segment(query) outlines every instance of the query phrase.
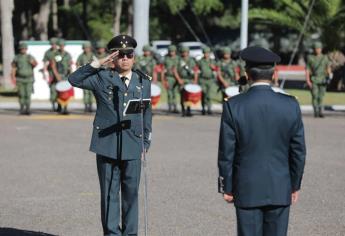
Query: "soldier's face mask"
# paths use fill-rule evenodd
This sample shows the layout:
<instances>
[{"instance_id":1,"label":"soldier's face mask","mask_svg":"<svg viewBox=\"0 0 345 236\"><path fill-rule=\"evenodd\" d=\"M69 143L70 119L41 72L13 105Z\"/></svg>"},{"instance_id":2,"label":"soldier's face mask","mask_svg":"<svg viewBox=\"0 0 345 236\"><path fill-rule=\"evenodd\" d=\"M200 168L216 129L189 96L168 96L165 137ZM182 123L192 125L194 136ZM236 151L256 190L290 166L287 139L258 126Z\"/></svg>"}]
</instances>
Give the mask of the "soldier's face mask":
<instances>
[{"instance_id":1,"label":"soldier's face mask","mask_svg":"<svg viewBox=\"0 0 345 236\"><path fill-rule=\"evenodd\" d=\"M121 59L125 58L126 56L128 59L132 59L134 56L134 52L127 52L119 51L118 58Z\"/></svg>"}]
</instances>

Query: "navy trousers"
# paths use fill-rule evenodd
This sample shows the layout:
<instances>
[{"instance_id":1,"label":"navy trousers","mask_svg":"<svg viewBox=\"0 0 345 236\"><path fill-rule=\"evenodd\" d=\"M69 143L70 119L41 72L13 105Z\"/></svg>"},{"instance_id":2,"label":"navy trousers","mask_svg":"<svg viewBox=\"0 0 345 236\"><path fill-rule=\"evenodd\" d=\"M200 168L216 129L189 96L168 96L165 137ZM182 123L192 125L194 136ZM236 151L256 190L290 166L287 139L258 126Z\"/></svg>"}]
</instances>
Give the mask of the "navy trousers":
<instances>
[{"instance_id":1,"label":"navy trousers","mask_svg":"<svg viewBox=\"0 0 345 236\"><path fill-rule=\"evenodd\" d=\"M141 159L133 160L114 160L97 154L97 167L101 193L101 217L104 235L105 236L117 236L138 235L138 195L141 167Z\"/></svg>"},{"instance_id":2,"label":"navy trousers","mask_svg":"<svg viewBox=\"0 0 345 236\"><path fill-rule=\"evenodd\" d=\"M287 236L289 215L290 206L263 206L265 207L246 208L242 208L236 207L237 224L237 228L238 236Z\"/></svg>"}]
</instances>

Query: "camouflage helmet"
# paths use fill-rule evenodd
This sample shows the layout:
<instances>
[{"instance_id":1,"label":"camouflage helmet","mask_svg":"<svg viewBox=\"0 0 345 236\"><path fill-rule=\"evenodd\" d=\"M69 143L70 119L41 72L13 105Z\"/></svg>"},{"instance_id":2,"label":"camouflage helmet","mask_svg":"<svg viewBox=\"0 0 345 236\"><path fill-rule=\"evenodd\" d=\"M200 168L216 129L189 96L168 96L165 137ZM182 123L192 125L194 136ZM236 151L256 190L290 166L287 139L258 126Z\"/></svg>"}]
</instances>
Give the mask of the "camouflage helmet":
<instances>
[{"instance_id":1,"label":"camouflage helmet","mask_svg":"<svg viewBox=\"0 0 345 236\"><path fill-rule=\"evenodd\" d=\"M205 53L210 53L211 51L211 50L208 46L204 46L202 50L204 54Z\"/></svg>"},{"instance_id":2,"label":"camouflage helmet","mask_svg":"<svg viewBox=\"0 0 345 236\"><path fill-rule=\"evenodd\" d=\"M322 43L318 41L319 42L315 42L313 45L314 50L315 49L318 48L322 48Z\"/></svg>"},{"instance_id":3,"label":"camouflage helmet","mask_svg":"<svg viewBox=\"0 0 345 236\"><path fill-rule=\"evenodd\" d=\"M58 43L58 39L56 37L52 37L52 39L51 37L49 41L51 45L53 44L57 44Z\"/></svg>"},{"instance_id":4,"label":"camouflage helmet","mask_svg":"<svg viewBox=\"0 0 345 236\"><path fill-rule=\"evenodd\" d=\"M180 48L180 52L189 52L189 47L185 46L183 46Z\"/></svg>"},{"instance_id":5,"label":"camouflage helmet","mask_svg":"<svg viewBox=\"0 0 345 236\"><path fill-rule=\"evenodd\" d=\"M91 48L92 46L90 41L87 41L83 43L82 47L83 49L87 48Z\"/></svg>"},{"instance_id":6,"label":"camouflage helmet","mask_svg":"<svg viewBox=\"0 0 345 236\"><path fill-rule=\"evenodd\" d=\"M175 45L170 45L168 48L168 50L169 52L174 51L176 51L177 50Z\"/></svg>"},{"instance_id":7,"label":"camouflage helmet","mask_svg":"<svg viewBox=\"0 0 345 236\"><path fill-rule=\"evenodd\" d=\"M151 49L150 45L144 45L142 50L145 51L151 51Z\"/></svg>"},{"instance_id":8,"label":"camouflage helmet","mask_svg":"<svg viewBox=\"0 0 345 236\"><path fill-rule=\"evenodd\" d=\"M230 47L224 47L221 49L221 53L224 54L231 54L231 52L232 52Z\"/></svg>"},{"instance_id":9,"label":"camouflage helmet","mask_svg":"<svg viewBox=\"0 0 345 236\"><path fill-rule=\"evenodd\" d=\"M106 43L104 41L100 40L101 41L97 41L96 44L96 49L102 48L106 48Z\"/></svg>"},{"instance_id":10,"label":"camouflage helmet","mask_svg":"<svg viewBox=\"0 0 345 236\"><path fill-rule=\"evenodd\" d=\"M19 45L19 49L27 49L28 47L27 43L23 42L20 42Z\"/></svg>"},{"instance_id":11,"label":"camouflage helmet","mask_svg":"<svg viewBox=\"0 0 345 236\"><path fill-rule=\"evenodd\" d=\"M65 40L63 39L58 39L57 44L57 45L62 46L60 45L65 45Z\"/></svg>"}]
</instances>

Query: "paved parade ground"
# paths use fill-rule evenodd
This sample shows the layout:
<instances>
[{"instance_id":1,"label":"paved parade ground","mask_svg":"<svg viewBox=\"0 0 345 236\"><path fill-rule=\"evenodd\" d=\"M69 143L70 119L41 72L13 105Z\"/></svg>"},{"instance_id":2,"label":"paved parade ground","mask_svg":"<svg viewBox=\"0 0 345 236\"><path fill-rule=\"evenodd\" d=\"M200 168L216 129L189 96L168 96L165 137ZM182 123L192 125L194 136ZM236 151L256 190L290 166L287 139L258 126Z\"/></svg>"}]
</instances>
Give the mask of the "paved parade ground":
<instances>
[{"instance_id":1,"label":"paved parade ground","mask_svg":"<svg viewBox=\"0 0 345 236\"><path fill-rule=\"evenodd\" d=\"M37 112L29 117L19 117L15 111L0 110L0 190L0 236L18 236L56 235L77 236L102 236L100 217L100 199L95 157L93 153L88 152L93 117L79 113L68 116L55 115L48 112ZM217 192L217 159L218 137L220 116L204 117L198 115L191 118L184 118L162 114L155 114L153 122L153 140L152 147L148 155L149 201L149 236L156 236L206 236L215 236L236 235L234 207L225 203ZM315 119L308 115L304 115L307 147L307 160L300 201L292 207L289 230L289 235L295 236L345 236L345 113L330 114L324 119ZM143 235L143 210L140 214L140 235ZM141 188L141 211L143 204L143 196Z\"/></svg>"}]
</instances>

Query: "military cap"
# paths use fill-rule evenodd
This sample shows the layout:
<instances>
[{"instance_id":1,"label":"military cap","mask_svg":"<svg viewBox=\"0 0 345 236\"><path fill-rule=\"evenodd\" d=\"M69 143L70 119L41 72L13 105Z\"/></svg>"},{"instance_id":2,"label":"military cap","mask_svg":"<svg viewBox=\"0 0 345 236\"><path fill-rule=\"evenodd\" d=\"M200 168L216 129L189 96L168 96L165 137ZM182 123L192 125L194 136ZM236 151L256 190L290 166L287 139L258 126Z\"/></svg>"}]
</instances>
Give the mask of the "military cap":
<instances>
[{"instance_id":1,"label":"military cap","mask_svg":"<svg viewBox=\"0 0 345 236\"><path fill-rule=\"evenodd\" d=\"M82 47L85 48L90 48L92 46L90 41L87 41L83 43Z\"/></svg>"},{"instance_id":2,"label":"military cap","mask_svg":"<svg viewBox=\"0 0 345 236\"><path fill-rule=\"evenodd\" d=\"M221 50L222 53L225 54L230 54L231 52L231 48L227 47L223 47Z\"/></svg>"},{"instance_id":3,"label":"military cap","mask_svg":"<svg viewBox=\"0 0 345 236\"><path fill-rule=\"evenodd\" d=\"M65 45L65 40L63 39L58 39L57 44L57 45L62 46L60 45Z\"/></svg>"},{"instance_id":4,"label":"military cap","mask_svg":"<svg viewBox=\"0 0 345 236\"><path fill-rule=\"evenodd\" d=\"M185 46L182 46L180 49L181 52L189 52L189 47Z\"/></svg>"},{"instance_id":5,"label":"military cap","mask_svg":"<svg viewBox=\"0 0 345 236\"><path fill-rule=\"evenodd\" d=\"M107 45L107 49L110 51L114 51L118 50L125 51L132 51L136 48L137 44L136 40L132 37L127 35L118 35L110 40Z\"/></svg>"},{"instance_id":6,"label":"military cap","mask_svg":"<svg viewBox=\"0 0 345 236\"><path fill-rule=\"evenodd\" d=\"M320 42L315 42L313 45L314 50L315 49L318 48L322 48L322 43Z\"/></svg>"},{"instance_id":7,"label":"military cap","mask_svg":"<svg viewBox=\"0 0 345 236\"><path fill-rule=\"evenodd\" d=\"M28 45L27 47L27 43L23 42L20 42L19 45L19 49L27 49Z\"/></svg>"},{"instance_id":8,"label":"military cap","mask_svg":"<svg viewBox=\"0 0 345 236\"><path fill-rule=\"evenodd\" d=\"M240 52L240 58L246 62L246 66L249 67L261 67L261 66L265 67L269 66L273 66L277 63L280 62L281 58L278 55L271 51L267 49L260 47L255 46L251 47L248 47L244 49Z\"/></svg>"},{"instance_id":9,"label":"military cap","mask_svg":"<svg viewBox=\"0 0 345 236\"><path fill-rule=\"evenodd\" d=\"M211 49L209 47L205 46L204 46L202 50L204 54L205 53L210 53Z\"/></svg>"},{"instance_id":10,"label":"military cap","mask_svg":"<svg viewBox=\"0 0 345 236\"><path fill-rule=\"evenodd\" d=\"M96 46L97 50L99 48L105 48L106 46L105 42L101 40L102 41L98 41L96 42Z\"/></svg>"},{"instance_id":11,"label":"military cap","mask_svg":"<svg viewBox=\"0 0 345 236\"><path fill-rule=\"evenodd\" d=\"M53 44L57 44L58 40L57 38L53 37L51 39L50 37L50 41L49 39L51 46Z\"/></svg>"},{"instance_id":12,"label":"military cap","mask_svg":"<svg viewBox=\"0 0 345 236\"><path fill-rule=\"evenodd\" d=\"M151 51L151 49L150 45L144 45L142 49L144 51Z\"/></svg>"},{"instance_id":13,"label":"military cap","mask_svg":"<svg viewBox=\"0 0 345 236\"><path fill-rule=\"evenodd\" d=\"M168 51L176 51L176 46L175 45L171 45L168 47Z\"/></svg>"}]
</instances>

